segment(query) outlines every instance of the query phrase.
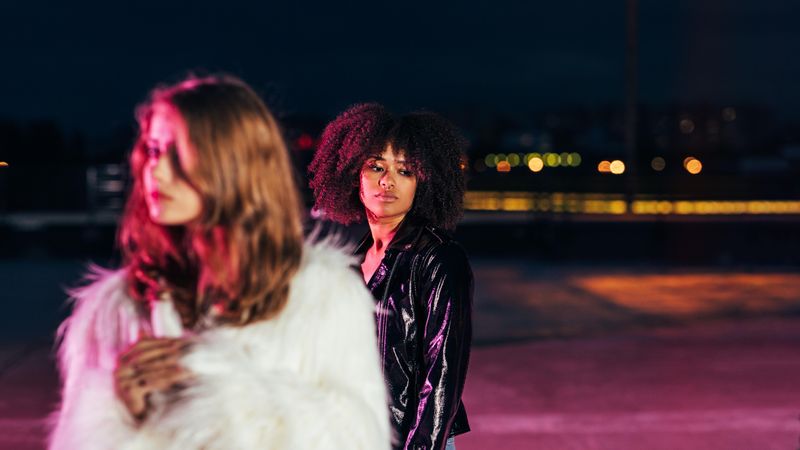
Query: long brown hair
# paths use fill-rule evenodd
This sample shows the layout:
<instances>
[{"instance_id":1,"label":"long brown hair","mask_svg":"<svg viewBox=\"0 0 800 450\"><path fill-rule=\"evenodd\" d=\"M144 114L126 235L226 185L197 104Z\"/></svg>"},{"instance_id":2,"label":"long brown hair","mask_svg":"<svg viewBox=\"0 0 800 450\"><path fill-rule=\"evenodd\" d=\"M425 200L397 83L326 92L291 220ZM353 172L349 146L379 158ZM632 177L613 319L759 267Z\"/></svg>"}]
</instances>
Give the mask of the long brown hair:
<instances>
[{"instance_id":1,"label":"long brown hair","mask_svg":"<svg viewBox=\"0 0 800 450\"><path fill-rule=\"evenodd\" d=\"M275 119L259 97L243 81L227 76L191 78L172 86L156 88L145 103L136 111L141 131L130 157L133 185L120 226L119 242L128 271L129 291L134 298L145 301L171 293L185 326L193 326L213 308L217 316L228 322L242 324L271 317L280 312L287 300L290 280L299 267L302 253L302 229L299 198L287 149ZM154 104L167 104L182 116L197 163L189 170L175 169L199 194L202 200L201 217L188 226L173 227L158 225L149 218L144 198L142 176L146 156L145 141Z\"/></svg>"}]
</instances>

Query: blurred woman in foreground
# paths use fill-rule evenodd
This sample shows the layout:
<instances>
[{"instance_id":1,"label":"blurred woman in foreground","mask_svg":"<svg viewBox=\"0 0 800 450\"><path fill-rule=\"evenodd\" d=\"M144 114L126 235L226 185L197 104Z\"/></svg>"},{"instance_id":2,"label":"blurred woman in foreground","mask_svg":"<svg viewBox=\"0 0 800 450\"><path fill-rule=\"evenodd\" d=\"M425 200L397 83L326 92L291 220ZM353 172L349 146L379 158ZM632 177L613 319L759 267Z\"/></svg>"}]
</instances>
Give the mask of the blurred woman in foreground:
<instances>
[{"instance_id":1,"label":"blurred woman in foreground","mask_svg":"<svg viewBox=\"0 0 800 450\"><path fill-rule=\"evenodd\" d=\"M373 303L357 274L348 269L352 258L329 243L303 243L299 201L285 145L273 116L255 93L242 82L226 76L186 80L174 86L156 89L137 113L141 131L130 158L134 182L121 224L119 242L125 262L118 271L94 271L89 285L74 292L74 312L62 326L59 359L63 382L63 400L50 441L50 449L285 449L338 448L381 449L389 447L389 422L385 408L386 394L374 339Z\"/></svg>"}]
</instances>

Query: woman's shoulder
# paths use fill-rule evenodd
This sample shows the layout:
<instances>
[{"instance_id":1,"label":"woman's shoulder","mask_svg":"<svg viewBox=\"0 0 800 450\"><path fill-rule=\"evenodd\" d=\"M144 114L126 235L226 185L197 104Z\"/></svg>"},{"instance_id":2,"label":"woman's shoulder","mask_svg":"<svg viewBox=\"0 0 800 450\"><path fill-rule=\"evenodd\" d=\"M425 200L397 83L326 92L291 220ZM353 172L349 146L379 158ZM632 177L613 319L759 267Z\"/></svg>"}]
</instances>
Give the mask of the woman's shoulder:
<instances>
[{"instance_id":1,"label":"woman's shoulder","mask_svg":"<svg viewBox=\"0 0 800 450\"><path fill-rule=\"evenodd\" d=\"M86 276L84 285L68 291L74 306L71 315L62 324L58 331L61 343L60 348L62 366L69 365L71 361L82 361L91 365L109 366L113 364L112 351L125 346L138 331L138 314L134 302L127 293L127 273L126 269L110 270L92 266Z\"/></svg>"},{"instance_id":2,"label":"woman's shoulder","mask_svg":"<svg viewBox=\"0 0 800 450\"><path fill-rule=\"evenodd\" d=\"M455 264L459 265L468 264L468 256L466 251L460 243L454 239L451 233L438 227L426 226L419 240L419 244L415 250L417 254L425 258L426 262L435 262L447 264Z\"/></svg>"},{"instance_id":3,"label":"woman's shoulder","mask_svg":"<svg viewBox=\"0 0 800 450\"><path fill-rule=\"evenodd\" d=\"M278 322L304 324L288 327L308 335L309 327L317 331L307 336L336 335L327 328L331 326L341 327L342 322L355 326L362 318L365 323L371 324L374 311L374 302L361 277L352 267L355 260L350 246L344 245L339 241L326 239L322 241L309 241L305 244L302 262L290 284L289 297L286 307L278 317Z\"/></svg>"},{"instance_id":4,"label":"woman's shoulder","mask_svg":"<svg viewBox=\"0 0 800 450\"><path fill-rule=\"evenodd\" d=\"M335 236L330 236L322 239L309 238L304 245L302 262L292 282L292 290L304 296L316 296L321 295L340 298L356 292L366 291L363 281L354 268L358 266L357 258L353 254L354 246Z\"/></svg>"},{"instance_id":5,"label":"woman's shoulder","mask_svg":"<svg viewBox=\"0 0 800 450\"><path fill-rule=\"evenodd\" d=\"M301 272L306 271L314 272L319 271L326 272L329 270L348 269L354 265L357 261L357 257L353 255L355 245L346 241L343 237L333 234L322 238L313 235L306 239L303 248L303 256L299 271Z\"/></svg>"},{"instance_id":6,"label":"woman's shoulder","mask_svg":"<svg viewBox=\"0 0 800 450\"><path fill-rule=\"evenodd\" d=\"M84 277L79 287L73 288L68 290L70 297L76 301L83 301L100 296L106 296L118 293L124 293L126 284L128 270L126 268L110 269L105 268L95 265L90 265L87 273Z\"/></svg>"}]
</instances>

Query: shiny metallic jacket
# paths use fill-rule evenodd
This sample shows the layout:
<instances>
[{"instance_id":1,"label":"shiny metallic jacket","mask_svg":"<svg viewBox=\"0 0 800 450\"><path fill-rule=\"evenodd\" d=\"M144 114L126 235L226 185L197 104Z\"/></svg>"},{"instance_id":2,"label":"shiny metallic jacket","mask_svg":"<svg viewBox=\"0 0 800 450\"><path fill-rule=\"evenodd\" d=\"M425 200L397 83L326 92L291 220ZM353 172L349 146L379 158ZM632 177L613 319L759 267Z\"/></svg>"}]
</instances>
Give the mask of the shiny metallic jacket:
<instances>
[{"instance_id":1,"label":"shiny metallic jacket","mask_svg":"<svg viewBox=\"0 0 800 450\"><path fill-rule=\"evenodd\" d=\"M407 219L400 227L385 252L384 258L367 285L378 303L376 316L379 348L391 400L390 415L397 439L393 446L397 449L444 449L448 437L470 431L466 413L461 400L470 355L473 276L465 251L444 232L433 227L414 224ZM373 242L369 232L356 250L356 254L363 257Z\"/></svg>"}]
</instances>

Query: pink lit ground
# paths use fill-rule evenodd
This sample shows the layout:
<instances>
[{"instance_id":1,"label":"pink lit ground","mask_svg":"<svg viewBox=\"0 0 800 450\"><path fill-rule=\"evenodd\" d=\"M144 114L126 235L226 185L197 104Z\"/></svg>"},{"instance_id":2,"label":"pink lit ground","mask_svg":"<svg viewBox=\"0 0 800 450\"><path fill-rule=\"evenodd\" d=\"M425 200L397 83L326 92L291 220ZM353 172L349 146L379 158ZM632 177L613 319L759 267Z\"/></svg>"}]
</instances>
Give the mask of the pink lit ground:
<instances>
[{"instance_id":1,"label":"pink lit ground","mask_svg":"<svg viewBox=\"0 0 800 450\"><path fill-rule=\"evenodd\" d=\"M664 270L641 268L604 268L562 267L550 269L532 264L482 260L476 262L475 345L465 398L474 431L456 439L459 450L488 449L637 449L659 450L690 449L795 450L800 436L800 383L796 382L800 364L800 274L764 271ZM46 344L20 343L0 345L0 449L42 449L43 419L56 399L56 379Z\"/></svg>"}]
</instances>

